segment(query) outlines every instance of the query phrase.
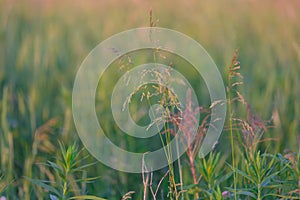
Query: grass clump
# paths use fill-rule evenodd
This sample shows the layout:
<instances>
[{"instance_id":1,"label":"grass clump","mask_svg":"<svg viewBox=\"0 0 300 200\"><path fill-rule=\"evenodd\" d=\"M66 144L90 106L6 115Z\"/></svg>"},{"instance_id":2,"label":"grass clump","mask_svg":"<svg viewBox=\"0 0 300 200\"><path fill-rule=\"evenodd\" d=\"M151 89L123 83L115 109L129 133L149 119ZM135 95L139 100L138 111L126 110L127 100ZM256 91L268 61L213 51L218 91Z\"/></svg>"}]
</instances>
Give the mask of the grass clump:
<instances>
[{"instance_id":1,"label":"grass clump","mask_svg":"<svg viewBox=\"0 0 300 200\"><path fill-rule=\"evenodd\" d=\"M50 182L46 180L38 180L30 179L33 183L40 187L44 188L48 193L51 200L62 199L62 200L73 199L96 199L100 200L104 198L102 198L90 195L86 195L86 184L96 179L97 177L87 179L85 169L95 163L87 164L83 165L82 162L88 157L80 157L83 150L78 150L78 147L76 143L67 147L67 148L60 142L60 154L57 158L55 162L48 161L46 166L50 168L54 171L53 180Z\"/></svg>"}]
</instances>

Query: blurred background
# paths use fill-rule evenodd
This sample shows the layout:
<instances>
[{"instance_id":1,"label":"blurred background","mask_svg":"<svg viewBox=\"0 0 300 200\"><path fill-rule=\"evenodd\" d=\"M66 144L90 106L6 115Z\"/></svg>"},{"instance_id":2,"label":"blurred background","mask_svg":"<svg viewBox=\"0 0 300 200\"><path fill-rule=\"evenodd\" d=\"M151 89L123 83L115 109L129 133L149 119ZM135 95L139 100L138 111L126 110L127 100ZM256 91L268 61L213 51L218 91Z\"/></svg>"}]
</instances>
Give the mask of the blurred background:
<instances>
[{"instance_id":1,"label":"blurred background","mask_svg":"<svg viewBox=\"0 0 300 200\"><path fill-rule=\"evenodd\" d=\"M58 139L68 145L76 141L82 146L73 124L71 101L73 84L76 72L86 56L97 44L114 34L133 28L149 26L149 13L152 8L153 20L157 26L177 30L195 39L206 49L225 77L225 68L229 66L235 50L239 49L239 60L241 64L241 72L244 77L244 84L240 87L240 91L251 105L253 110L266 120L274 119L275 126L268 131L267 136L275 139L268 147L274 152L281 152L285 149L297 150L299 144L300 124L300 30L299 21L300 0L269 0L263 1L253 0L241 1L235 0L213 1L157 1L119 0L103 1L89 0L85 1L73 0L60 1L54 0L24 0L18 1L0 0L0 9L0 128L0 174L0 186L9 185L4 194L11 199L42 198L44 191L37 190L24 176L35 179L47 179L49 172L36 164L52 160L57 153ZM141 175L124 173L113 170L97 162L87 170L88 176L100 176L97 180L87 186L88 193L111 199L118 199L127 192L133 190L138 193L142 187ZM125 147L128 143L133 150L138 151L139 146L131 144L128 138L121 142ZM111 122L106 122L105 127L112 132L116 129L111 126ZM120 137L112 133L111 138L116 140ZM91 157L86 162L91 163L96 161ZM110 104L100 104L99 109ZM222 134L222 140L226 140L226 134ZM228 153L224 152L225 158Z\"/></svg>"}]
</instances>

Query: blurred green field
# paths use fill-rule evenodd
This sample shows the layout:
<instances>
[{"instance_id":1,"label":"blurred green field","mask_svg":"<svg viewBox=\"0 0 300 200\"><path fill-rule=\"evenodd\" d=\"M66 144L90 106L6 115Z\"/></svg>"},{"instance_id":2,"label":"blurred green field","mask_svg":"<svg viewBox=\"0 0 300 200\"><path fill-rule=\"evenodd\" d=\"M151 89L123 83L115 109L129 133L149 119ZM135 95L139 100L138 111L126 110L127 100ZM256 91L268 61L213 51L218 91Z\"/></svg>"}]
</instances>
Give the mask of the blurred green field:
<instances>
[{"instance_id":1,"label":"blurred green field","mask_svg":"<svg viewBox=\"0 0 300 200\"><path fill-rule=\"evenodd\" d=\"M229 66L235 50L239 48L239 59L245 84L239 89L255 111L265 120L274 119L275 126L266 133L266 137L276 139L265 145L271 153L280 153L285 149L298 150L300 138L300 34L299 18L300 2L296 0L286 1L282 0L266 1L251 0L247 1L230 0L220 1L154 1L120 0L104 1L61 1L47 0L12 1L2 0L0 6L0 112L1 116L0 135L0 178L0 194L12 199L44 199L47 192L38 189L23 176L35 179L48 179L47 170L35 164L54 159L57 154L58 140L71 145L75 140L81 145L73 123L72 112L72 89L76 71L89 52L100 42L114 34L132 28L149 26L149 11L152 7L154 20L159 19L157 26L177 30L197 40L208 52L216 63L223 75L225 84L225 67ZM94 182L87 185L87 193L111 199L119 199L129 191L134 190L141 199L143 185L140 174L128 174L116 171L98 163L88 169L88 176L101 176ZM121 143L117 134L110 134L111 139L140 152L143 147L126 138ZM219 148L225 160L230 154L227 147L220 144ZM103 124L109 133L114 133L117 129L108 121ZM108 108L110 101L95 106L100 110ZM224 132L220 141L228 141L228 134ZM108 90L99 92L104 96L102 100L109 94ZM239 114L240 106L235 106L232 111ZM9 186L1 194L1 188L5 185ZM187 175L184 182L191 182ZM87 162L95 162L91 156ZM198 82L190 83L197 88ZM188 174L188 168L182 171ZM103 115L110 115L107 110ZM163 175L164 171L156 173ZM167 182L162 186L167 188ZM124 72L116 70L118 74ZM204 98L203 103L208 105Z\"/></svg>"}]
</instances>

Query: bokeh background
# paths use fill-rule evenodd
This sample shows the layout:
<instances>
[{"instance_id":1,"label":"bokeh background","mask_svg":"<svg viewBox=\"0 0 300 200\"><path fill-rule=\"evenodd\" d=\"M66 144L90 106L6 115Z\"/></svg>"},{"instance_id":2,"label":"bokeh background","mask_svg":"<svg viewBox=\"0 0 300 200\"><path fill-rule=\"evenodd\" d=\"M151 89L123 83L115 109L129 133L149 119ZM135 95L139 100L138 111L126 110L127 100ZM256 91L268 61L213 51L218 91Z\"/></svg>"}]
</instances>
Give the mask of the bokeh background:
<instances>
[{"instance_id":1,"label":"bokeh background","mask_svg":"<svg viewBox=\"0 0 300 200\"><path fill-rule=\"evenodd\" d=\"M281 152L285 149L297 150L299 144L300 124L300 1L296 0L269 0L263 1L253 0L241 1L235 0L213 1L157 1L119 0L103 1L89 0L85 1L73 0L60 1L54 0L24 0L18 1L0 0L0 113L1 117L0 134L0 172L5 175L0 180L0 186L11 183L5 195L11 199L24 199L26 195L33 199L46 192L37 190L34 185L23 177L46 179L48 171L36 164L50 160L57 154L57 140L62 141L69 145L76 141L81 145L73 123L71 101L73 83L77 69L86 56L98 43L114 34L133 28L149 26L149 13L152 9L153 20L158 26L177 30L195 39L207 50L225 77L225 68L229 66L235 50L239 49L239 59L245 84L240 87L241 92L256 112L265 120L274 119L275 126L267 133L268 137L274 138L274 142L270 143L268 148L275 152ZM101 176L97 180L87 186L90 194L118 199L128 191L135 190L138 194L142 186L141 176L137 174L128 174L116 171L98 163L88 169L88 176ZM138 152L139 145L134 145L128 138L121 142L123 146L129 145ZM104 125L111 133L115 129L108 120ZM111 139L120 141L120 136L112 134ZM220 139L226 141L227 137L224 133ZM220 149L223 153L228 156L221 144ZM110 104L98 105L99 109ZM91 156L87 162L95 162Z\"/></svg>"}]
</instances>

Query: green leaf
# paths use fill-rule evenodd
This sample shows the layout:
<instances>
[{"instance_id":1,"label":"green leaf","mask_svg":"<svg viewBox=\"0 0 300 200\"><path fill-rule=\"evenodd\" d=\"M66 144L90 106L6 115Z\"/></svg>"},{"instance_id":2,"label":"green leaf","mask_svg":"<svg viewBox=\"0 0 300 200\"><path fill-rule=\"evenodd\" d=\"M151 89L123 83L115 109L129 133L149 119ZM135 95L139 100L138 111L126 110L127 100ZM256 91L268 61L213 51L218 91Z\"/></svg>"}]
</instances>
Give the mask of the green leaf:
<instances>
[{"instance_id":1,"label":"green leaf","mask_svg":"<svg viewBox=\"0 0 300 200\"><path fill-rule=\"evenodd\" d=\"M97 200L106 200L106 199L95 196L89 195L84 195L80 196L75 196L68 199L82 199Z\"/></svg>"},{"instance_id":2,"label":"green leaf","mask_svg":"<svg viewBox=\"0 0 300 200\"><path fill-rule=\"evenodd\" d=\"M63 172L63 171L60 166L59 167L56 163L49 161L48 160L49 165L55 170L61 173Z\"/></svg>"},{"instance_id":3,"label":"green leaf","mask_svg":"<svg viewBox=\"0 0 300 200\"><path fill-rule=\"evenodd\" d=\"M27 179L32 182L32 183L44 188L45 189L57 195L58 196L60 196L60 194L53 186L49 185L48 185L42 181L40 180L32 179L25 177Z\"/></svg>"},{"instance_id":4,"label":"green leaf","mask_svg":"<svg viewBox=\"0 0 300 200\"><path fill-rule=\"evenodd\" d=\"M60 200L54 195L50 194L50 200Z\"/></svg>"},{"instance_id":5,"label":"green leaf","mask_svg":"<svg viewBox=\"0 0 300 200\"><path fill-rule=\"evenodd\" d=\"M99 177L93 177L78 179L73 180L76 182L91 182L95 180L100 178L102 176L97 176Z\"/></svg>"},{"instance_id":6,"label":"green leaf","mask_svg":"<svg viewBox=\"0 0 300 200\"><path fill-rule=\"evenodd\" d=\"M188 190L194 188L198 186L198 184L189 184L191 185L187 185L183 186L183 190Z\"/></svg>"},{"instance_id":7,"label":"green leaf","mask_svg":"<svg viewBox=\"0 0 300 200\"><path fill-rule=\"evenodd\" d=\"M249 191L238 191L237 194L242 195L249 196L255 199L257 199L257 196L253 193Z\"/></svg>"},{"instance_id":8,"label":"green leaf","mask_svg":"<svg viewBox=\"0 0 300 200\"><path fill-rule=\"evenodd\" d=\"M219 176L221 177L217 179L216 184L217 185L218 185L225 181L232 176L233 172L232 171L222 176Z\"/></svg>"},{"instance_id":9,"label":"green leaf","mask_svg":"<svg viewBox=\"0 0 300 200\"><path fill-rule=\"evenodd\" d=\"M239 174L245 178L249 180L253 183L257 183L256 182L252 177L248 175L244 172L238 169L231 166L229 166L233 169L232 170Z\"/></svg>"},{"instance_id":10,"label":"green leaf","mask_svg":"<svg viewBox=\"0 0 300 200\"><path fill-rule=\"evenodd\" d=\"M71 170L74 172L79 171L81 171L86 168L92 166L96 164L98 162L95 162L87 164L74 168L76 169Z\"/></svg>"}]
</instances>

